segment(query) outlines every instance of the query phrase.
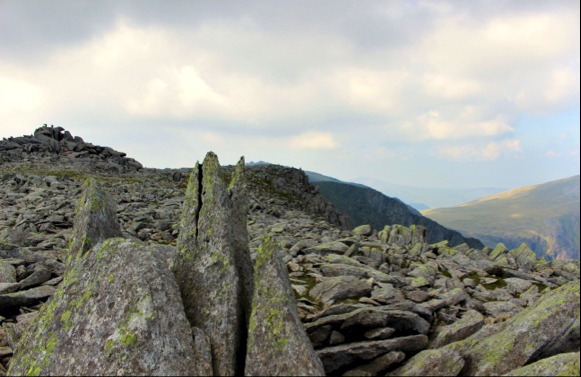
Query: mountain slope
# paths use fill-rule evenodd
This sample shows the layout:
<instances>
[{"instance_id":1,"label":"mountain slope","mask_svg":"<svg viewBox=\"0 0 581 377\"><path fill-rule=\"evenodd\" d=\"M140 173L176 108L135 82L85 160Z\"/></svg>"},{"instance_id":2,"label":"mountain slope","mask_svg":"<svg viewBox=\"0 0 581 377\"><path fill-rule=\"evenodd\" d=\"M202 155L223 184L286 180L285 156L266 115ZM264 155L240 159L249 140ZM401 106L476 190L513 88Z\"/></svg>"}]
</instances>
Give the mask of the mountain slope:
<instances>
[{"instance_id":1,"label":"mountain slope","mask_svg":"<svg viewBox=\"0 0 581 377\"><path fill-rule=\"evenodd\" d=\"M476 239L465 238L459 233L449 229L423 216L418 212L412 209L398 199L389 197L371 188L339 182L325 181L327 182L313 182L319 189L320 194L331 203L336 209L349 217L352 226L369 224L376 229L381 230L385 225L398 224L406 226L414 224L423 226L427 228L427 241L433 243L449 239L450 245L454 246L462 243L466 243L475 248L483 248L482 243Z\"/></svg>"},{"instance_id":2,"label":"mountain slope","mask_svg":"<svg viewBox=\"0 0 581 377\"><path fill-rule=\"evenodd\" d=\"M358 178L353 181L373 188L389 196L396 197L420 210L425 208L446 207L454 206L486 196L495 194L507 190L504 188L486 187L472 188L431 188L400 185L386 182L372 178Z\"/></svg>"},{"instance_id":3,"label":"mountain slope","mask_svg":"<svg viewBox=\"0 0 581 377\"><path fill-rule=\"evenodd\" d=\"M501 241L509 248L517 247L521 242L526 242L538 255L553 258L561 258L565 257L579 259L580 247L580 175L542 184L514 189L454 207L427 210L421 212L426 216L446 226L457 230L470 237L477 237L490 247Z\"/></svg>"}]
</instances>

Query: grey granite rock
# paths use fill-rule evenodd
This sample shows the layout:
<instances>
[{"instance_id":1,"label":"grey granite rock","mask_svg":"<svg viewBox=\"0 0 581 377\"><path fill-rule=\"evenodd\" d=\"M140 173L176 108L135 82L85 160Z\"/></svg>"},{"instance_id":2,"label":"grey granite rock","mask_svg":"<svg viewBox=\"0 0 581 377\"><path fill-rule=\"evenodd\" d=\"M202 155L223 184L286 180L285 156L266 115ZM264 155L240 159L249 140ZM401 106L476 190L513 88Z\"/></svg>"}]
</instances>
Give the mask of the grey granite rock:
<instances>
[{"instance_id":1,"label":"grey granite rock","mask_svg":"<svg viewBox=\"0 0 581 377\"><path fill-rule=\"evenodd\" d=\"M254 279L255 285L248 337L245 375L310 375L325 375L325 370L310 341L300 321L286 268L282 261L280 248L270 237L266 237L258 251L256 258Z\"/></svg>"}]
</instances>

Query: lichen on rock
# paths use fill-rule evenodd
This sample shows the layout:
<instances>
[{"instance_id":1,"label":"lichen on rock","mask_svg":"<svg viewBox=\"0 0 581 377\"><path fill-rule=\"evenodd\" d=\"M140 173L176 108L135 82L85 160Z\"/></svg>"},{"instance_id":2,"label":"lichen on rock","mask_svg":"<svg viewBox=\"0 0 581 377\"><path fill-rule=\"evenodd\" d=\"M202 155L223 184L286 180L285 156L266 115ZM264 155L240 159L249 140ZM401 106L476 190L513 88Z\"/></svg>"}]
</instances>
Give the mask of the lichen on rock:
<instances>
[{"instance_id":1,"label":"lichen on rock","mask_svg":"<svg viewBox=\"0 0 581 377\"><path fill-rule=\"evenodd\" d=\"M76 261L67 272L64 279L55 296L41 310L32 328L21 340L10 365L9 375L105 375L128 374L153 375L192 375L195 365L192 333L181 303L178 287L165 261L145 245L126 240L115 238L107 241Z\"/></svg>"},{"instance_id":2,"label":"lichen on rock","mask_svg":"<svg viewBox=\"0 0 581 377\"><path fill-rule=\"evenodd\" d=\"M282 260L279 247L269 236L265 236L256 256L255 271L255 290L252 303L252 314L250 320L245 375L325 375L324 368L311 343L299 318L293 292L291 288L286 267Z\"/></svg>"},{"instance_id":3,"label":"lichen on rock","mask_svg":"<svg viewBox=\"0 0 581 377\"><path fill-rule=\"evenodd\" d=\"M184 202L177 243L178 257L173 270L180 289L186 315L191 325L201 329L208 337L211 346L213 373L219 375L243 374L247 320L244 315L248 310L248 290L252 285L241 280L240 273L249 269L250 263L249 251L243 249L245 234L234 234L243 231L240 224L246 225L245 209L232 204L232 196L236 199L242 183L243 167L238 168L231 185L226 185L217 156L209 151L201 165L197 163L191 174ZM245 281L253 277L244 276Z\"/></svg>"},{"instance_id":4,"label":"lichen on rock","mask_svg":"<svg viewBox=\"0 0 581 377\"><path fill-rule=\"evenodd\" d=\"M117 219L116 206L114 201L95 178L88 178L85 182L83 188L83 192L75 213L74 228L71 241L70 256L71 261L81 256L98 243L110 238L122 236L121 228Z\"/></svg>"}]
</instances>

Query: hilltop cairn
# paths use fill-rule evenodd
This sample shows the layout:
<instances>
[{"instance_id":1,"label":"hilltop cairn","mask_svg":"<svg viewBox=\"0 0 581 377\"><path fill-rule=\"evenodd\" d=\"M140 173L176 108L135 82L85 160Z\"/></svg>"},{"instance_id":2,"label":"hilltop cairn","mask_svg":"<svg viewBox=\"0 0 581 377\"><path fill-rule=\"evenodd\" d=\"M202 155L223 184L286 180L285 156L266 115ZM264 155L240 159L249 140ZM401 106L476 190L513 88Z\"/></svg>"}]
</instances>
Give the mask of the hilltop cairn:
<instances>
[{"instance_id":1,"label":"hilltop cairn","mask_svg":"<svg viewBox=\"0 0 581 377\"><path fill-rule=\"evenodd\" d=\"M83 170L92 171L106 171L119 173L139 170L144 167L133 158L127 157L126 153L117 151L110 147L96 145L86 142L79 136L74 136L62 127L49 126L45 124L35 130L33 135L0 139L0 162L42 162L43 158L48 156L52 158L57 157L59 165L72 165L76 169L82 168L85 162L90 162Z\"/></svg>"},{"instance_id":2,"label":"hilltop cairn","mask_svg":"<svg viewBox=\"0 0 581 377\"><path fill-rule=\"evenodd\" d=\"M76 216L68 268L56 293L41 309L16 348L8 371L9 375L216 375L252 374L271 375L324 375L324 369L299 319L287 272L276 245L266 240L253 268L248 245L243 158L235 169L230 184L226 185L216 155L210 152L191 174L180 223L180 234L176 247L146 244L118 237L118 225L113 202L96 180L88 180Z\"/></svg>"}]
</instances>

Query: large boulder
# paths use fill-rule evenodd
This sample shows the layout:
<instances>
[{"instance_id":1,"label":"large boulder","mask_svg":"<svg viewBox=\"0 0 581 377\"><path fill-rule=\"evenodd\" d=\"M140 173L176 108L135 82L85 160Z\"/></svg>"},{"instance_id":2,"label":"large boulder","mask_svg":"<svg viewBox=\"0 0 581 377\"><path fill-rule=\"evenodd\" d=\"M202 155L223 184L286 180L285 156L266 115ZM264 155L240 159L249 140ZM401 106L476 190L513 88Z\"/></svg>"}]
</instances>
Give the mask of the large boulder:
<instances>
[{"instance_id":1,"label":"large boulder","mask_svg":"<svg viewBox=\"0 0 581 377\"><path fill-rule=\"evenodd\" d=\"M84 182L83 192L78 205L76 209L73 232L71 242L69 264L76 258L81 256L94 246L108 238L121 237L122 233L117 217L116 205L114 201L97 180L93 178L89 178Z\"/></svg>"},{"instance_id":2,"label":"large boulder","mask_svg":"<svg viewBox=\"0 0 581 377\"><path fill-rule=\"evenodd\" d=\"M242 374L245 355L244 341L246 337L248 304L251 300L249 296L252 285L245 280L252 279L252 275L241 277L240 272L248 271L251 264L248 250L243 241L244 235L234 233L241 230L241 224L246 222L242 208L236 208L232 199L237 197L236 190L241 186L234 180L227 186L217 156L209 151L201 165L197 163L190 176L179 227L179 234L177 242L178 258L174 269L174 274L178 283L187 317L191 325L201 329L208 336L212 353L213 374L226 375ZM234 174L235 179L242 179L242 172L240 168Z\"/></svg>"},{"instance_id":3,"label":"large boulder","mask_svg":"<svg viewBox=\"0 0 581 377\"><path fill-rule=\"evenodd\" d=\"M579 331L580 305L579 280L566 284L542 296L535 305L520 312L507 322L501 331L486 337L478 336L483 330L464 340L450 344L446 347L460 354L467 362L462 372L463 375L500 375L520 367L541 356L545 357L552 356L551 352L546 351L550 349L554 352L571 352L574 348L579 346ZM563 337L569 340L564 342Z\"/></svg>"},{"instance_id":4,"label":"large boulder","mask_svg":"<svg viewBox=\"0 0 581 377\"><path fill-rule=\"evenodd\" d=\"M245 375L321 375L325 375L325 370L311 343L299 318L293 292L290 283L286 266L283 262L277 244L267 236L258 250L256 258L254 279L255 287L252 306L252 313L249 328Z\"/></svg>"},{"instance_id":5,"label":"large boulder","mask_svg":"<svg viewBox=\"0 0 581 377\"><path fill-rule=\"evenodd\" d=\"M190 375L196 372L195 352L191 328L186 318L180 298L180 292L165 259L158 257L163 254L158 248L116 238L97 246L75 262L68 271L56 294L40 311L30 330L20 341L10 365L9 375Z\"/></svg>"}]
</instances>

